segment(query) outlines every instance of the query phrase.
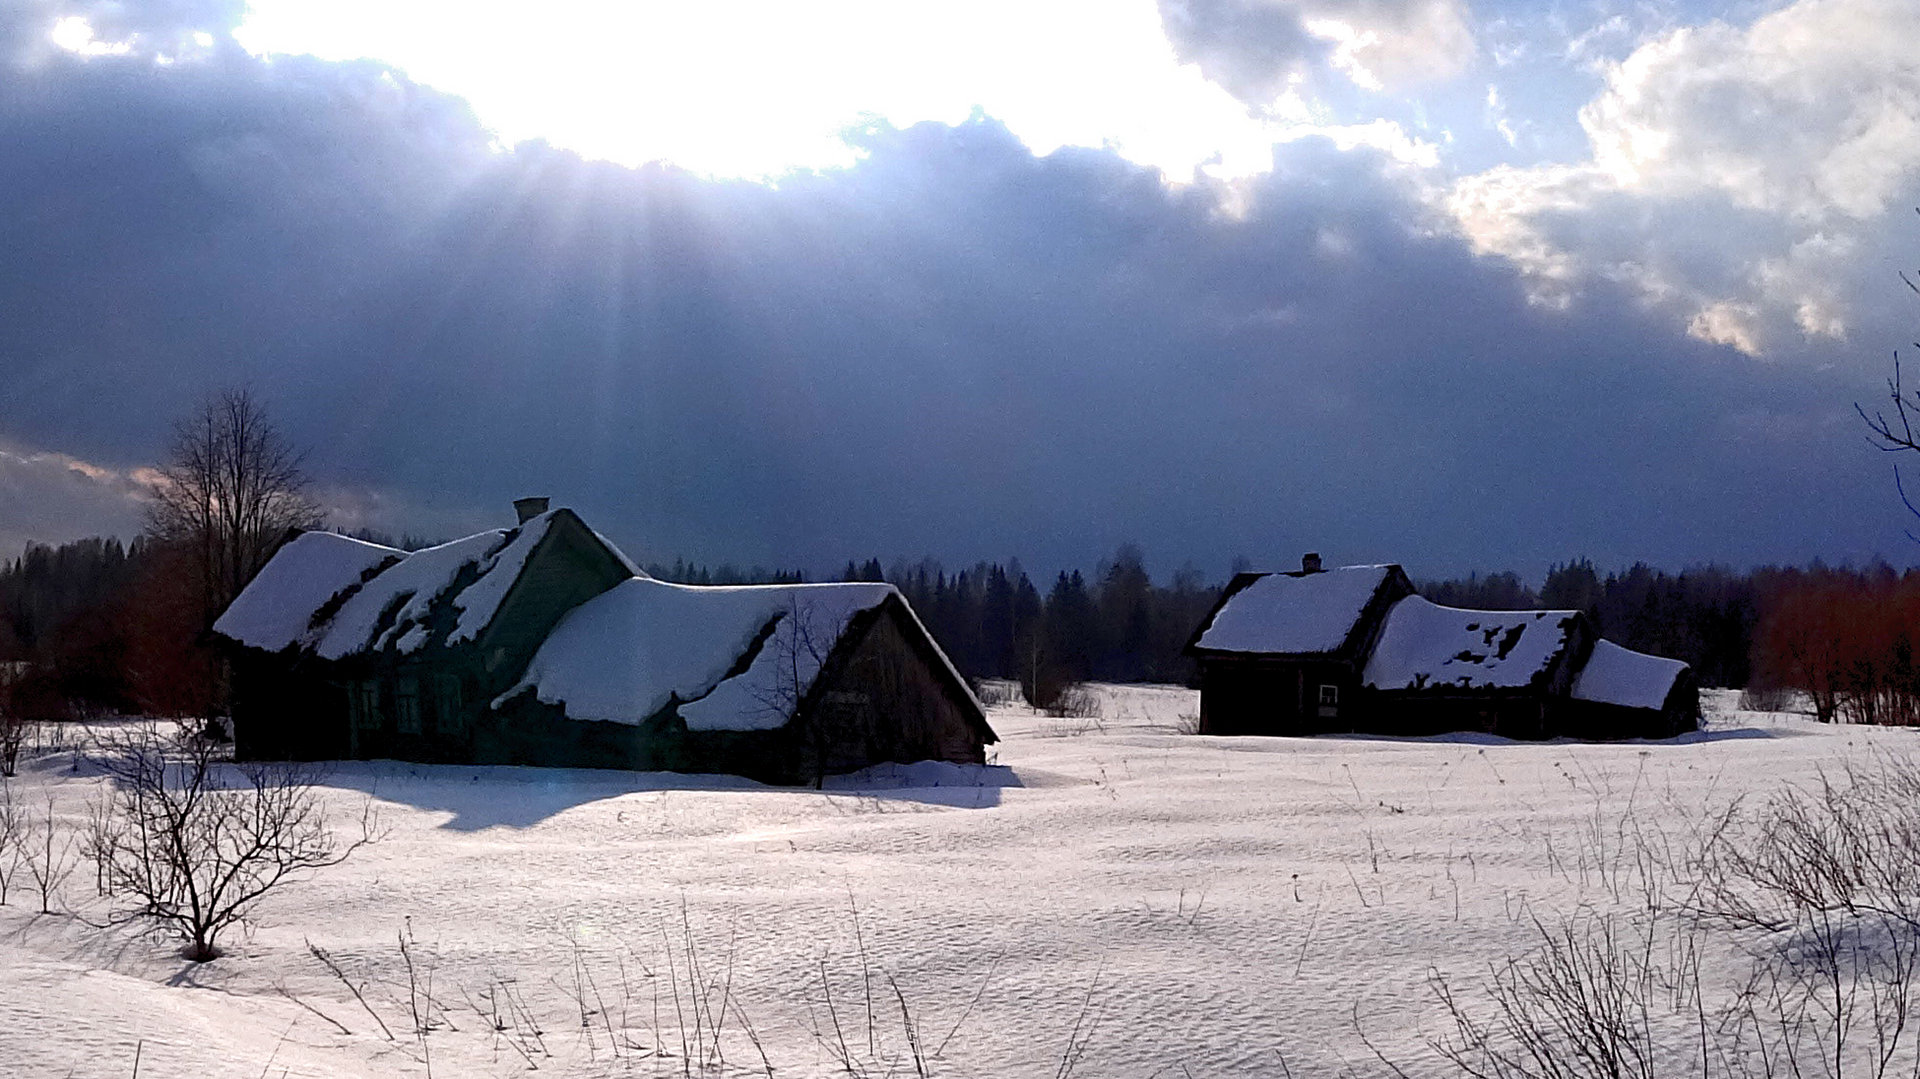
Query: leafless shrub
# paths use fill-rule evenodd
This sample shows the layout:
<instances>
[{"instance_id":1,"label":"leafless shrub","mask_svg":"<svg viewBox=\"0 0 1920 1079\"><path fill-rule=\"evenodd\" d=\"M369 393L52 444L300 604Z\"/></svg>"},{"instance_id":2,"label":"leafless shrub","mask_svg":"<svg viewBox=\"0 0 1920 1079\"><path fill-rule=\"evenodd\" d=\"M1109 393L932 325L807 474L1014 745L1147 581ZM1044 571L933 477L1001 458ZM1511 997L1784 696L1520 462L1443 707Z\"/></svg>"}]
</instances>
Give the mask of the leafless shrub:
<instances>
[{"instance_id":1,"label":"leafless shrub","mask_svg":"<svg viewBox=\"0 0 1920 1079\"><path fill-rule=\"evenodd\" d=\"M1823 775L1815 788L1783 790L1755 808L1737 802L1715 817L1691 856L1688 909L1735 925L1775 931L1794 931L1819 912L1881 917L1920 932L1920 767L1910 760L1882 757L1866 768L1848 761L1837 776Z\"/></svg>"},{"instance_id":2,"label":"leafless shrub","mask_svg":"<svg viewBox=\"0 0 1920 1079\"><path fill-rule=\"evenodd\" d=\"M1433 971L1428 982L1446 1012L1452 1032L1429 1043L1458 1073L1480 1079L1654 1079L1658 1076L1706 1073L1698 1056L1709 1048L1687 1045L1691 1032L1667 1020L1672 1014L1705 1016L1699 994L1698 952L1689 946L1668 950L1652 918L1633 925L1590 915L1551 926L1535 921L1542 942L1535 950L1495 966L1483 986L1487 1004L1482 1014L1469 1005L1442 974Z\"/></svg>"},{"instance_id":3,"label":"leafless shrub","mask_svg":"<svg viewBox=\"0 0 1920 1079\"><path fill-rule=\"evenodd\" d=\"M349 977L340 964L328 951L314 944L310 940L306 942L310 954L326 968L354 997L368 1015L373 1018L385 1037L390 1041L395 1040L390 1029L382 1018L373 1008L364 995L364 982L357 983Z\"/></svg>"},{"instance_id":4,"label":"leafless shrub","mask_svg":"<svg viewBox=\"0 0 1920 1079\"><path fill-rule=\"evenodd\" d=\"M1016 684L996 679L972 679L969 686L982 705L989 708L1005 706L1014 702L1016 695Z\"/></svg>"},{"instance_id":5,"label":"leafless shrub","mask_svg":"<svg viewBox=\"0 0 1920 1079\"><path fill-rule=\"evenodd\" d=\"M929 1079L985 992L998 967L998 956L989 964L978 987L937 1041L928 1036L939 1028L930 1028L894 972L879 967L868 953L857 907L849 906L858 970L839 970L824 951L816 960L817 977L807 1004L813 1036L841 1072L853 1079L912 1074L917 1079ZM1086 1051L1078 1022L1066 1053L1076 1060Z\"/></svg>"},{"instance_id":6,"label":"leafless shrub","mask_svg":"<svg viewBox=\"0 0 1920 1079\"><path fill-rule=\"evenodd\" d=\"M1827 1074L1920 1074L1920 1047L1911 1024L1920 992L1920 767L1905 758L1880 757L1868 766L1849 763L1811 789L1788 789L1750 809L1736 804L1720 815L1695 852L1686 908L1715 923L1761 934L1746 1005L1768 1020L1751 1024L1765 1059L1786 1060L1797 1069L1810 1058Z\"/></svg>"},{"instance_id":7,"label":"leafless shrub","mask_svg":"<svg viewBox=\"0 0 1920 1079\"><path fill-rule=\"evenodd\" d=\"M0 905L5 905L11 884L16 880L24 858L22 846L26 830L24 810L14 801L10 785L0 777Z\"/></svg>"},{"instance_id":8,"label":"leafless shrub","mask_svg":"<svg viewBox=\"0 0 1920 1079\"><path fill-rule=\"evenodd\" d=\"M1056 718L1097 719L1101 717L1101 707L1097 696L1083 683L1071 683L1062 689L1053 702L1044 708L1047 715Z\"/></svg>"},{"instance_id":9,"label":"leafless shrub","mask_svg":"<svg viewBox=\"0 0 1920 1079\"><path fill-rule=\"evenodd\" d=\"M16 843L29 878L39 896L41 914L51 914L53 900L75 868L74 836L60 827L53 799L49 794L42 815L25 821Z\"/></svg>"},{"instance_id":10,"label":"leafless shrub","mask_svg":"<svg viewBox=\"0 0 1920 1079\"><path fill-rule=\"evenodd\" d=\"M1798 711L1801 703L1800 696L1790 688L1753 685L1743 689L1740 696L1740 708L1747 711L1776 712Z\"/></svg>"},{"instance_id":11,"label":"leafless shrub","mask_svg":"<svg viewBox=\"0 0 1920 1079\"><path fill-rule=\"evenodd\" d=\"M25 718L0 703L0 777L13 777L16 773L19 754L28 737L32 724Z\"/></svg>"},{"instance_id":12,"label":"leafless shrub","mask_svg":"<svg viewBox=\"0 0 1920 1079\"><path fill-rule=\"evenodd\" d=\"M263 897L278 885L340 862L376 835L370 804L359 821L359 834L344 843L328 823L316 786L323 774L312 766L279 764L225 765L212 742L182 731L170 736L142 727L106 743L99 762L113 781L109 812L103 815L88 842L102 863L108 891L131 899L131 905L115 913L115 919L143 919L183 939L185 956L199 963L219 956L218 937L247 918Z\"/></svg>"},{"instance_id":13,"label":"leafless shrub","mask_svg":"<svg viewBox=\"0 0 1920 1079\"><path fill-rule=\"evenodd\" d=\"M1700 818L1697 836L1683 851L1636 858L1642 875L1664 868L1668 893L1647 901L1631 922L1589 915L1539 927L1541 942L1534 951L1496 966L1471 1000L1436 971L1431 982L1452 1030L1430 1044L1457 1074L1487 1079L1570 1079L1578 1077L1920 1076L1920 844L1920 768L1905 760L1881 758L1869 766L1850 765L1810 789L1788 789L1756 805L1737 802ZM1724 992L1702 992L1702 964L1747 970L1744 981Z\"/></svg>"}]
</instances>

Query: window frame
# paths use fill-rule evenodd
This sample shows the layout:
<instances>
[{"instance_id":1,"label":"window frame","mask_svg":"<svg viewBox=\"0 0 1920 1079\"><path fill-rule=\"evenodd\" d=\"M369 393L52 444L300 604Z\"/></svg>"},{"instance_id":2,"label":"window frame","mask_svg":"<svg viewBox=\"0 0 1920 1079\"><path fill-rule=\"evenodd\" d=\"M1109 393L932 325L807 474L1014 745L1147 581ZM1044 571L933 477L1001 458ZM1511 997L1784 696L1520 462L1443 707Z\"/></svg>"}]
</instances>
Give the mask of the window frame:
<instances>
[{"instance_id":1,"label":"window frame","mask_svg":"<svg viewBox=\"0 0 1920 1079\"><path fill-rule=\"evenodd\" d=\"M419 735L424 733L420 704L419 679L408 676L396 679L394 695L396 728L399 734Z\"/></svg>"}]
</instances>

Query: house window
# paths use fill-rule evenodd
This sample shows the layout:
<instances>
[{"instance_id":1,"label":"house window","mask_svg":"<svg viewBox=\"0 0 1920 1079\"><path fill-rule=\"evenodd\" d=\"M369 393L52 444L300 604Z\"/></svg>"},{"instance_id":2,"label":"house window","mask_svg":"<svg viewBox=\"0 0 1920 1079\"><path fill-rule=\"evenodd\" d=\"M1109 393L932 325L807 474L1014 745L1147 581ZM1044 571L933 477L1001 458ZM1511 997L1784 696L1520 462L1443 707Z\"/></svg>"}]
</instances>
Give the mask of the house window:
<instances>
[{"instance_id":1,"label":"house window","mask_svg":"<svg viewBox=\"0 0 1920 1079\"><path fill-rule=\"evenodd\" d=\"M363 729L378 729L382 724L382 717L380 711L379 686L376 681L355 682L350 689L350 709L356 726Z\"/></svg>"},{"instance_id":2,"label":"house window","mask_svg":"<svg viewBox=\"0 0 1920 1079\"><path fill-rule=\"evenodd\" d=\"M1338 716L1338 687L1334 685L1321 684L1319 688L1317 715L1323 718L1332 718Z\"/></svg>"},{"instance_id":3,"label":"house window","mask_svg":"<svg viewBox=\"0 0 1920 1079\"><path fill-rule=\"evenodd\" d=\"M434 682L437 728L444 732L458 732L463 725L461 682L457 675L443 673L435 676Z\"/></svg>"},{"instance_id":4,"label":"house window","mask_svg":"<svg viewBox=\"0 0 1920 1079\"><path fill-rule=\"evenodd\" d=\"M395 697L397 727L399 732L405 734L420 734L422 729L421 722L418 680L413 678L397 679Z\"/></svg>"}]
</instances>

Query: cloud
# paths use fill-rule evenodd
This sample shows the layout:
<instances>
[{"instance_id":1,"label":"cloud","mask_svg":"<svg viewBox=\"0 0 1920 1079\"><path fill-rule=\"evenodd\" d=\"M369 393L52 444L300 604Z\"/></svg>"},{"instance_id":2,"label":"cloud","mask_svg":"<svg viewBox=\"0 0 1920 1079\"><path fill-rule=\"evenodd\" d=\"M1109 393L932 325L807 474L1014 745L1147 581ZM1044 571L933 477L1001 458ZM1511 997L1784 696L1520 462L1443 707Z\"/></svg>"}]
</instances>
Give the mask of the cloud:
<instances>
[{"instance_id":1,"label":"cloud","mask_svg":"<svg viewBox=\"0 0 1920 1079\"><path fill-rule=\"evenodd\" d=\"M86 534L114 534L130 537L138 530L148 490L156 477L148 470L111 468L65 454L0 442L0 523L0 551L10 556L31 542L55 543Z\"/></svg>"},{"instance_id":2,"label":"cloud","mask_svg":"<svg viewBox=\"0 0 1920 1079\"><path fill-rule=\"evenodd\" d=\"M1887 215L1920 199L1920 72L1907 46L1920 32L1920 7L1896 0L1801 0L1741 28L1718 22L1666 31L1605 68L1605 89L1579 112L1590 150L1584 163L1496 168L1458 181L1449 205L1477 250L1508 257L1531 277L1536 298L1558 303L1597 277L1629 284L1651 303L1671 311L1695 336L1757 355L1789 351L1821 339L1844 341L1862 316L1853 299L1877 291L1857 276L1863 267L1883 274L1902 237Z\"/></svg>"},{"instance_id":3,"label":"cloud","mask_svg":"<svg viewBox=\"0 0 1920 1079\"><path fill-rule=\"evenodd\" d=\"M1236 552L1276 562L1316 548L1339 560L1405 558L1423 572L1532 564L1585 552L1603 561L1846 557L1900 542L1900 518L1862 513L1886 492L1872 458L1858 466L1849 376L1808 366L1754 372L1642 310L1636 282L1597 275L1560 309L1528 303L1515 267L1476 255L1414 173L1376 149L1311 137L1272 149L1265 174L1176 185L1111 150L1067 148L1039 156L996 119L862 129L856 166L767 184L709 180L666 166L625 168L532 143L501 151L464 105L378 65L214 53L162 68L139 56L57 57L0 84L0 185L13 201L0 222L1 365L0 433L88 461L153 461L170 422L209 389L244 383L265 397L324 489L349 492L351 519L434 536L504 518L510 497L543 492L579 508L637 557L834 567L850 556L938 556L952 563L1018 553L1033 568L1092 564L1121 540L1221 569ZM1585 200L1592 170L1568 174L1569 205ZM1839 255L1808 249L1805 268Z\"/></svg>"},{"instance_id":4,"label":"cloud","mask_svg":"<svg viewBox=\"0 0 1920 1079\"><path fill-rule=\"evenodd\" d=\"M1377 90L1450 77L1462 70L1476 49L1465 6L1457 0L1158 0L1164 29L1180 60L1198 65L1202 73L1251 106L1268 107L1289 88L1336 70L1357 86Z\"/></svg>"}]
</instances>

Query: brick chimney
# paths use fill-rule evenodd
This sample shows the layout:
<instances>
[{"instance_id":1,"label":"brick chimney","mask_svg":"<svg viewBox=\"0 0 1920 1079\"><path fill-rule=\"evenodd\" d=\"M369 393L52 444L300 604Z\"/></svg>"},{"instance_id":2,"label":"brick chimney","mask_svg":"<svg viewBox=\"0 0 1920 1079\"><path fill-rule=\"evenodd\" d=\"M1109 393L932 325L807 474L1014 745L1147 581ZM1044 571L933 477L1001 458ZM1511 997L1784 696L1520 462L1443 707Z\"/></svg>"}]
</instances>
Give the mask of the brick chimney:
<instances>
[{"instance_id":1,"label":"brick chimney","mask_svg":"<svg viewBox=\"0 0 1920 1079\"><path fill-rule=\"evenodd\" d=\"M1302 572L1308 574L1322 572L1322 559L1318 553L1306 553L1302 559Z\"/></svg>"},{"instance_id":2,"label":"brick chimney","mask_svg":"<svg viewBox=\"0 0 1920 1079\"><path fill-rule=\"evenodd\" d=\"M517 499L513 503L519 524L524 524L536 516L547 512L550 499L544 495Z\"/></svg>"}]
</instances>

